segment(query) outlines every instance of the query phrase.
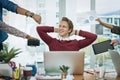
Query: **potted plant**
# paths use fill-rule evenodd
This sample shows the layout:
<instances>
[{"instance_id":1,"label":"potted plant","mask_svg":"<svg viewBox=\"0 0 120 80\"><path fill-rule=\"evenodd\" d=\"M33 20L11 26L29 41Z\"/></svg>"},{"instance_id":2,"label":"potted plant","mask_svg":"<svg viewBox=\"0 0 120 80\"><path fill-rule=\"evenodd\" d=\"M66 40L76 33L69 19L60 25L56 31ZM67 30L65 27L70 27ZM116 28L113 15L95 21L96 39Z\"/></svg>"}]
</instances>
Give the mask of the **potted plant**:
<instances>
[{"instance_id":1,"label":"potted plant","mask_svg":"<svg viewBox=\"0 0 120 80\"><path fill-rule=\"evenodd\" d=\"M11 59L15 58L16 56L17 55L23 51L18 51L21 49L15 49L14 47L10 49L8 49L8 45L6 44L3 45L3 50L0 51L0 61L4 63L8 63Z\"/></svg>"},{"instance_id":2,"label":"potted plant","mask_svg":"<svg viewBox=\"0 0 120 80\"><path fill-rule=\"evenodd\" d=\"M13 75L13 70L15 70L15 64L14 66L9 64L12 63L9 61L17 56L15 55L17 55L22 52L18 50L21 50L19 49L15 49L14 47L10 49L8 49L8 45L6 44L3 45L3 50L0 51L0 63L1 61L0 67L0 71L1 75L9 76L12 77ZM9 72L9 73L8 74L8 72Z\"/></svg>"},{"instance_id":3,"label":"potted plant","mask_svg":"<svg viewBox=\"0 0 120 80\"><path fill-rule=\"evenodd\" d=\"M68 71L69 67L64 65L63 65L59 67L62 72L61 77L63 79L65 79L68 73Z\"/></svg>"}]
</instances>

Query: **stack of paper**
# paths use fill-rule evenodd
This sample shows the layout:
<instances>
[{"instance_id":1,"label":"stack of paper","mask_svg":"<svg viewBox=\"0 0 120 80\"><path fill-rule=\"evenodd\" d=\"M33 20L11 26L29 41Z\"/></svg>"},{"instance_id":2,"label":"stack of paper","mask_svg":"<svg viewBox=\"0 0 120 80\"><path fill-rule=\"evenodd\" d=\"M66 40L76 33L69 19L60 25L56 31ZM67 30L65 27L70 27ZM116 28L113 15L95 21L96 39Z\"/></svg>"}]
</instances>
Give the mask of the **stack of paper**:
<instances>
[{"instance_id":1,"label":"stack of paper","mask_svg":"<svg viewBox=\"0 0 120 80\"><path fill-rule=\"evenodd\" d=\"M77 24L83 26L87 25L96 24L98 22L94 20L98 17L97 16L95 11L87 11L89 12L77 13L76 18Z\"/></svg>"},{"instance_id":2,"label":"stack of paper","mask_svg":"<svg viewBox=\"0 0 120 80\"><path fill-rule=\"evenodd\" d=\"M61 76L47 76L49 75L45 76L41 75L36 75L36 79L41 79L39 80L44 79L42 80L46 79L50 80L48 79L52 80L50 79L55 80L53 79L57 80L61 80Z\"/></svg>"},{"instance_id":3,"label":"stack of paper","mask_svg":"<svg viewBox=\"0 0 120 80\"><path fill-rule=\"evenodd\" d=\"M41 75L36 75L36 79L45 80L61 80L61 76L47 76L49 75L45 76ZM73 80L74 79L73 75L68 75L66 79L63 80Z\"/></svg>"}]
</instances>

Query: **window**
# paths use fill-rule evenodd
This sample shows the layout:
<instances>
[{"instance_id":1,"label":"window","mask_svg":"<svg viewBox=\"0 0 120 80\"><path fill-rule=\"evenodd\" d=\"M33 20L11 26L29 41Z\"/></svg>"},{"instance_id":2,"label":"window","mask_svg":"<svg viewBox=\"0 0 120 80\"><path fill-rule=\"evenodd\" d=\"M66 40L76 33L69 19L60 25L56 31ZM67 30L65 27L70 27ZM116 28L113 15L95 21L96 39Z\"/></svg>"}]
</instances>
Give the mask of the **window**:
<instances>
[{"instance_id":1,"label":"window","mask_svg":"<svg viewBox=\"0 0 120 80\"><path fill-rule=\"evenodd\" d=\"M119 4L119 0L96 0L96 7L95 5L97 14L99 14L98 18L99 17L100 17L102 21L106 22L107 23L115 25L120 26L120 16L119 11L120 13L119 9L120 5ZM118 35L111 33L110 29L103 27L103 37L106 37L108 39L115 39L119 37ZM113 70L114 66L113 68L113 64L110 57L109 53L105 52L107 53L102 54L104 55L104 60L105 58L104 63L106 68L112 68ZM118 49L116 46L116 51Z\"/></svg>"}]
</instances>

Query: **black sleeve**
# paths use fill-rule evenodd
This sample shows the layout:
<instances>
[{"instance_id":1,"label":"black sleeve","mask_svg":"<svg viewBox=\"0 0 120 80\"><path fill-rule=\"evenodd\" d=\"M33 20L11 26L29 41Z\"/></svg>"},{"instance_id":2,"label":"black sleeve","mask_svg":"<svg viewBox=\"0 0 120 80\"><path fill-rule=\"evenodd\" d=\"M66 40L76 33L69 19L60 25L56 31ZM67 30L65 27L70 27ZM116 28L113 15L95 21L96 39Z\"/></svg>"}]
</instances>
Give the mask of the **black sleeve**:
<instances>
[{"instance_id":1,"label":"black sleeve","mask_svg":"<svg viewBox=\"0 0 120 80\"><path fill-rule=\"evenodd\" d=\"M114 26L111 30L112 33L119 34L120 36L120 26Z\"/></svg>"}]
</instances>

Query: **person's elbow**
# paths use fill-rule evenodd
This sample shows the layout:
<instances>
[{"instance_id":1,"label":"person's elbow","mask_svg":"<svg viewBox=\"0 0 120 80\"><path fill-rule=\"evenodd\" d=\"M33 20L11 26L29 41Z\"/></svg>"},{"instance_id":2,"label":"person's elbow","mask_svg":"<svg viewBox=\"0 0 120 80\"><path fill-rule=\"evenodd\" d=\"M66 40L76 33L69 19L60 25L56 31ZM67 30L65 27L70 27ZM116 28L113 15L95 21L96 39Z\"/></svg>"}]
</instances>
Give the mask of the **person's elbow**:
<instances>
[{"instance_id":1,"label":"person's elbow","mask_svg":"<svg viewBox=\"0 0 120 80\"><path fill-rule=\"evenodd\" d=\"M42 27L43 26L38 26L37 25L36 30L38 33L41 31Z\"/></svg>"},{"instance_id":2,"label":"person's elbow","mask_svg":"<svg viewBox=\"0 0 120 80\"><path fill-rule=\"evenodd\" d=\"M97 39L97 35L95 35L95 41Z\"/></svg>"},{"instance_id":3,"label":"person's elbow","mask_svg":"<svg viewBox=\"0 0 120 80\"><path fill-rule=\"evenodd\" d=\"M93 41L95 41L97 39L97 35L95 34L94 33Z\"/></svg>"},{"instance_id":4,"label":"person's elbow","mask_svg":"<svg viewBox=\"0 0 120 80\"><path fill-rule=\"evenodd\" d=\"M39 29L40 29L38 25L36 28L37 33L38 31L39 33Z\"/></svg>"}]
</instances>

